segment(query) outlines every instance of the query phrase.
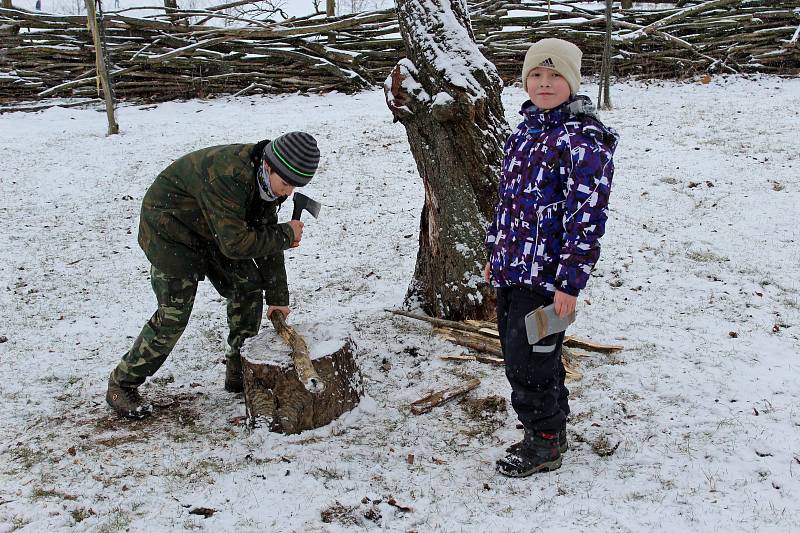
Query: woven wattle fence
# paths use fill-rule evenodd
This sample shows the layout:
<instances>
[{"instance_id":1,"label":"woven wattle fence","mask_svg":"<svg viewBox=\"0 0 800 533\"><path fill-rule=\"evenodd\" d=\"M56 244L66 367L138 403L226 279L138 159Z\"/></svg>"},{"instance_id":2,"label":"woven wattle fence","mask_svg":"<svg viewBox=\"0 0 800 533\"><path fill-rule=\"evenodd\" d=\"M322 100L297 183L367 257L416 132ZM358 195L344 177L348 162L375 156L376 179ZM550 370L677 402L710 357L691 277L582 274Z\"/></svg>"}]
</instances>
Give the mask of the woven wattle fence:
<instances>
[{"instance_id":1,"label":"woven wattle fence","mask_svg":"<svg viewBox=\"0 0 800 533\"><path fill-rule=\"evenodd\" d=\"M222 26L225 10L175 11L151 18L133 18L120 13L105 13L102 20L114 89L118 98L157 100L225 94L340 91L353 92L381 83L404 52L394 9L330 18L318 15L275 23L237 19L237 26ZM800 73L800 0L716 0L700 2L679 2L680 6L661 4L657 8L614 11L614 75L649 78L682 78L701 73L768 73L795 76ZM87 97L97 95L94 51L85 16L64 16L0 8L0 98L4 101L33 100L50 96ZM479 2L470 5L473 29L480 48L508 81L516 78L528 43L544 37L561 37L576 43L584 50L584 73L598 73L605 29L603 1L588 9L587 2L528 0Z\"/></svg>"}]
</instances>

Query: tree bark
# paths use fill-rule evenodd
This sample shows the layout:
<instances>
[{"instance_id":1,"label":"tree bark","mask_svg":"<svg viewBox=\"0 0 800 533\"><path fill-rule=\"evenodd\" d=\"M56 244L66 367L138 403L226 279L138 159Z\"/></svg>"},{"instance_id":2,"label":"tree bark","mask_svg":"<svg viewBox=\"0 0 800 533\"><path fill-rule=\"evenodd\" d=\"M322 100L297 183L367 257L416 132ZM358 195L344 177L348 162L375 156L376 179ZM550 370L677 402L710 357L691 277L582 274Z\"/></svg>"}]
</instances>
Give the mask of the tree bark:
<instances>
[{"instance_id":1,"label":"tree bark","mask_svg":"<svg viewBox=\"0 0 800 533\"><path fill-rule=\"evenodd\" d=\"M490 317L494 314L494 294L483 280L482 272L486 257L484 245L485 230L493 212L504 141L510 132L505 120L501 99L502 82L494 65L482 55L475 44L465 0L422 1L418 0L397 0L399 24L407 58L399 62L385 84L387 103L395 118L405 126L411 149L424 185L425 199L420 221L420 239L415 273L406 297L406 303L418 303L429 315L457 320Z\"/></svg>"},{"instance_id":2,"label":"tree bark","mask_svg":"<svg viewBox=\"0 0 800 533\"><path fill-rule=\"evenodd\" d=\"M13 0L2 0L2 2L0 5L0 6L4 8L11 9L13 8L12 1Z\"/></svg>"},{"instance_id":3,"label":"tree bark","mask_svg":"<svg viewBox=\"0 0 800 533\"><path fill-rule=\"evenodd\" d=\"M355 407L363 394L362 377L353 357L352 342L348 339L342 348L331 354L313 360L314 368L326 385L323 391L313 394L298 378L299 373L294 365L277 360L269 360L269 354L263 352L263 344L249 340L244 346L242 356L245 404L249 426L256 426L264 422L270 431L291 434L324 426Z\"/></svg>"}]
</instances>

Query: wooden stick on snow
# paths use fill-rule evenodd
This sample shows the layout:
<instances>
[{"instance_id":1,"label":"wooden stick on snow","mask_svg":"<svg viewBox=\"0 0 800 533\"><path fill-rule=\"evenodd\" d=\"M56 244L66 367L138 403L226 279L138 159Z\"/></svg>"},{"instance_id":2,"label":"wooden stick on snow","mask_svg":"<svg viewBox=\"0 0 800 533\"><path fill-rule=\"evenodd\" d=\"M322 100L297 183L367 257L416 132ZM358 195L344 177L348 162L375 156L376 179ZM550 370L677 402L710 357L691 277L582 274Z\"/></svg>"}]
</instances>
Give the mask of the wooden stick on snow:
<instances>
[{"instance_id":1,"label":"wooden stick on snow","mask_svg":"<svg viewBox=\"0 0 800 533\"><path fill-rule=\"evenodd\" d=\"M463 346L502 357L499 347L498 332L495 324L481 321L469 321L465 323L440 319L399 310L387 310L394 314L428 322L440 328L448 328L480 335L489 338L481 339L473 335L455 336L453 331L433 330L450 341ZM614 353L624 349L623 345L613 345L598 343L587 339L583 339L571 336L565 336L564 345L587 350L605 353Z\"/></svg>"},{"instance_id":2,"label":"wooden stick on snow","mask_svg":"<svg viewBox=\"0 0 800 533\"><path fill-rule=\"evenodd\" d=\"M569 336L565 336L564 345L566 346L604 353L612 353L620 351L624 348L622 345L611 345L596 343L586 339L580 339Z\"/></svg>"},{"instance_id":3,"label":"wooden stick on snow","mask_svg":"<svg viewBox=\"0 0 800 533\"><path fill-rule=\"evenodd\" d=\"M478 354L474 355L443 355L439 358L443 360L460 361L475 361L500 366L504 366L504 360L498 357L486 356Z\"/></svg>"},{"instance_id":4,"label":"wooden stick on snow","mask_svg":"<svg viewBox=\"0 0 800 533\"><path fill-rule=\"evenodd\" d=\"M465 383L433 393L412 403L411 408L412 413L419 415L430 411L437 406L445 403L478 387L480 383L480 379L474 378Z\"/></svg>"}]
</instances>

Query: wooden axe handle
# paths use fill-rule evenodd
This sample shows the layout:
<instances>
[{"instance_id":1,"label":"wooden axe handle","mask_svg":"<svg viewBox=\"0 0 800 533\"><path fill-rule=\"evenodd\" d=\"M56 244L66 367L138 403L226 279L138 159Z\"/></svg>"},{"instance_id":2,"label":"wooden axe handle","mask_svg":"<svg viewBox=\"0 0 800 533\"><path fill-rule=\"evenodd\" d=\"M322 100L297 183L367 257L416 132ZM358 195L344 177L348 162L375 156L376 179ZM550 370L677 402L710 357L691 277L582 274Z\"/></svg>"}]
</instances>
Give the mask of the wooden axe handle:
<instances>
[{"instance_id":1,"label":"wooden axe handle","mask_svg":"<svg viewBox=\"0 0 800 533\"><path fill-rule=\"evenodd\" d=\"M291 354L298 377L306 389L310 392L317 394L323 391L325 387L323 382L315 370L310 359L308 347L303 337L296 332L287 324L283 313L279 311L273 311L269 317L275 329L291 348Z\"/></svg>"}]
</instances>

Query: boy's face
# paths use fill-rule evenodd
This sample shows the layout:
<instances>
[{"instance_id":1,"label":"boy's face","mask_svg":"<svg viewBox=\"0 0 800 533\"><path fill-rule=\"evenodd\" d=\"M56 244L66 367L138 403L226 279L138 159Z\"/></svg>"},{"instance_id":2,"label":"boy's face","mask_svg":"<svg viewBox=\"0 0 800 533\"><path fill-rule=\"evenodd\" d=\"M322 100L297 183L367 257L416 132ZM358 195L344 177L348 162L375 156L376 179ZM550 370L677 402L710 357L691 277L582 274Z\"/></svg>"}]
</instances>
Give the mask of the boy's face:
<instances>
[{"instance_id":1,"label":"boy's face","mask_svg":"<svg viewBox=\"0 0 800 533\"><path fill-rule=\"evenodd\" d=\"M570 88L565 78L554 69L543 67L537 67L529 72L526 82L528 96L535 106L543 110L548 110L557 107L568 100L570 96Z\"/></svg>"},{"instance_id":2,"label":"boy's face","mask_svg":"<svg viewBox=\"0 0 800 533\"><path fill-rule=\"evenodd\" d=\"M274 171L270 170L269 174L270 186L273 193L279 196L291 196L295 188L295 186L289 184Z\"/></svg>"}]
</instances>

